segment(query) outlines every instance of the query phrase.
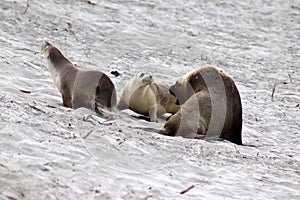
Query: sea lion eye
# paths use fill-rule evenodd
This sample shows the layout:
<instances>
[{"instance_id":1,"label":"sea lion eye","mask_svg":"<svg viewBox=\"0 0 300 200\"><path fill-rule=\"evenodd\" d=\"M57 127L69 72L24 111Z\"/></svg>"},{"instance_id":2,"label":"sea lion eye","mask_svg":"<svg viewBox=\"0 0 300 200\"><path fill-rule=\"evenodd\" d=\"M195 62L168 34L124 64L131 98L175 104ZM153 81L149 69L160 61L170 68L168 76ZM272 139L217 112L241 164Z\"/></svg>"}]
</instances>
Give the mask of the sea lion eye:
<instances>
[{"instance_id":1,"label":"sea lion eye","mask_svg":"<svg viewBox=\"0 0 300 200\"><path fill-rule=\"evenodd\" d=\"M142 73L141 72L140 77L142 77L146 74Z\"/></svg>"}]
</instances>

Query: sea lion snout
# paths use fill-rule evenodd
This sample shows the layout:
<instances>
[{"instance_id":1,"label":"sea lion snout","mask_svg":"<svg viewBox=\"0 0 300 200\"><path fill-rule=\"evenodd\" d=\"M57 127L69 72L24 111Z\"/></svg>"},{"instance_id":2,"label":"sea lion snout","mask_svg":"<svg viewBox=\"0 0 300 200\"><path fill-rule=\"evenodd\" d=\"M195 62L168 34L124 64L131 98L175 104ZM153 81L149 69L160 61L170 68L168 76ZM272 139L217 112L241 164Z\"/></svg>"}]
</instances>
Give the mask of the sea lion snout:
<instances>
[{"instance_id":1,"label":"sea lion snout","mask_svg":"<svg viewBox=\"0 0 300 200\"><path fill-rule=\"evenodd\" d=\"M176 86L174 85L172 85L169 90L170 94L176 97L176 93L175 95L176 91Z\"/></svg>"},{"instance_id":2,"label":"sea lion snout","mask_svg":"<svg viewBox=\"0 0 300 200\"><path fill-rule=\"evenodd\" d=\"M176 89L176 85L172 85L169 89L169 93L175 97L176 99L176 103L174 104L178 105L182 105L181 104L179 100L176 93L177 93Z\"/></svg>"},{"instance_id":3,"label":"sea lion snout","mask_svg":"<svg viewBox=\"0 0 300 200\"><path fill-rule=\"evenodd\" d=\"M142 77L142 83L147 84L153 82L153 79L152 75L148 74L145 75L143 72L140 76L141 77ZM143 76L141 76L142 75L143 73Z\"/></svg>"},{"instance_id":4,"label":"sea lion snout","mask_svg":"<svg viewBox=\"0 0 300 200\"><path fill-rule=\"evenodd\" d=\"M41 53L45 55L47 52L50 46L53 46L48 42L46 41L42 44L41 49Z\"/></svg>"}]
</instances>

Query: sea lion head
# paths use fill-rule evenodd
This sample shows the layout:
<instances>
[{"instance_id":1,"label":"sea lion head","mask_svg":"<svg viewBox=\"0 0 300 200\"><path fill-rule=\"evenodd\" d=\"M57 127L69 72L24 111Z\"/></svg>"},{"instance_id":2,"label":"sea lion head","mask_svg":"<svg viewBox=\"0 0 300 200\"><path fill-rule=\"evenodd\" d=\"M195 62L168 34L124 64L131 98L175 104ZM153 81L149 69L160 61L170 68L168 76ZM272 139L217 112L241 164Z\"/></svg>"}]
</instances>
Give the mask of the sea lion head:
<instances>
[{"instance_id":1,"label":"sea lion head","mask_svg":"<svg viewBox=\"0 0 300 200\"><path fill-rule=\"evenodd\" d=\"M145 85L149 84L153 82L153 78L151 74L140 73L139 76L139 77L141 80L143 85Z\"/></svg>"},{"instance_id":2,"label":"sea lion head","mask_svg":"<svg viewBox=\"0 0 300 200\"><path fill-rule=\"evenodd\" d=\"M169 90L171 94L177 97L179 105L181 105L185 103L187 99L189 99L191 96L207 87L205 82L202 77L201 73L204 73L201 71L210 71L210 68L204 67L206 68L195 69L188 73L184 76L177 80L175 84L171 86Z\"/></svg>"},{"instance_id":3,"label":"sea lion head","mask_svg":"<svg viewBox=\"0 0 300 200\"><path fill-rule=\"evenodd\" d=\"M46 42L43 43L41 47L41 52L45 57L47 59L48 63L51 63L51 65L56 66L60 66L66 64L71 64L71 62L66 58L63 55L60 51L60 50L50 43L46 41Z\"/></svg>"},{"instance_id":4,"label":"sea lion head","mask_svg":"<svg viewBox=\"0 0 300 200\"><path fill-rule=\"evenodd\" d=\"M144 86L150 84L154 81L152 75L147 73L139 73L141 74L137 74L135 77L135 83L140 86Z\"/></svg>"},{"instance_id":5,"label":"sea lion head","mask_svg":"<svg viewBox=\"0 0 300 200\"><path fill-rule=\"evenodd\" d=\"M186 78L185 77L181 77L183 78L178 79L175 84L171 86L169 90L170 94L171 94L177 98L177 102L176 103L177 105L181 105L184 104L187 99L194 94L194 90L193 89Z\"/></svg>"},{"instance_id":6,"label":"sea lion head","mask_svg":"<svg viewBox=\"0 0 300 200\"><path fill-rule=\"evenodd\" d=\"M46 42L43 43L41 47L41 52L47 59L49 55L49 48L50 50L53 46L53 45L46 41Z\"/></svg>"}]
</instances>

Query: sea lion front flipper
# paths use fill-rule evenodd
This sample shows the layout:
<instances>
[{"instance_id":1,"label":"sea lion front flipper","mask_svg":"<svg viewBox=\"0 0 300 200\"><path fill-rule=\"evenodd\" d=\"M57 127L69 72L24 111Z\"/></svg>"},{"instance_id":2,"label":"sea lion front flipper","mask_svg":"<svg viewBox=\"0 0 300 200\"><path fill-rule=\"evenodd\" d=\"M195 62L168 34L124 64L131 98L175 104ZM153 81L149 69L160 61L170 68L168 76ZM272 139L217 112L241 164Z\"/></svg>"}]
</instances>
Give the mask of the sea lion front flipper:
<instances>
[{"instance_id":1,"label":"sea lion front flipper","mask_svg":"<svg viewBox=\"0 0 300 200\"><path fill-rule=\"evenodd\" d=\"M193 137L196 139L204 139L206 135L201 134L197 134Z\"/></svg>"},{"instance_id":2,"label":"sea lion front flipper","mask_svg":"<svg viewBox=\"0 0 300 200\"><path fill-rule=\"evenodd\" d=\"M149 110L149 114L150 120L152 122L158 122L157 117L157 104L153 105Z\"/></svg>"},{"instance_id":3,"label":"sea lion front flipper","mask_svg":"<svg viewBox=\"0 0 300 200\"><path fill-rule=\"evenodd\" d=\"M63 106L67 107L72 108L72 103L71 99L67 97L64 95L62 95L63 102Z\"/></svg>"},{"instance_id":4,"label":"sea lion front flipper","mask_svg":"<svg viewBox=\"0 0 300 200\"><path fill-rule=\"evenodd\" d=\"M159 117L165 113L166 113L166 109L161 105L160 104L156 104L152 106L149 110L149 115L151 122L158 122L157 117Z\"/></svg>"}]
</instances>

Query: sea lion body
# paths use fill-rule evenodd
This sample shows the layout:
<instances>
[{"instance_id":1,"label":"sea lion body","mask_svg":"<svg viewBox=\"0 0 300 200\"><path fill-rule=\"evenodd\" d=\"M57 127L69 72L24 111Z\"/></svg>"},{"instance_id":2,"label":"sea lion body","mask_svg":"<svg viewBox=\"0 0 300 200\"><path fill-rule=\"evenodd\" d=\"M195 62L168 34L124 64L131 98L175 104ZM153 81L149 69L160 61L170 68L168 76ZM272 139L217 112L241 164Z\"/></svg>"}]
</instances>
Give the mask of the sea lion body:
<instances>
[{"instance_id":1,"label":"sea lion body","mask_svg":"<svg viewBox=\"0 0 300 200\"><path fill-rule=\"evenodd\" d=\"M177 97L181 105L182 103L181 109L166 122L163 129L160 133L171 136L180 135L184 137L193 137L200 138L217 136L237 144L242 144L242 108L240 96L236 86L232 78L227 74L221 70L210 66L204 66L190 72L178 80L175 85L171 86L170 92Z\"/></svg>"},{"instance_id":2,"label":"sea lion body","mask_svg":"<svg viewBox=\"0 0 300 200\"><path fill-rule=\"evenodd\" d=\"M97 109L105 109L109 111L116 111L116 91L114 85L107 75L99 71L83 71L76 69L72 63L66 58L63 55L56 47L46 41L42 46L42 51L47 59L49 70L53 78L55 84L58 89L62 95L63 102L63 106L75 109L80 107L84 107L89 108L96 111L100 111Z\"/></svg>"},{"instance_id":3,"label":"sea lion body","mask_svg":"<svg viewBox=\"0 0 300 200\"><path fill-rule=\"evenodd\" d=\"M155 83L151 75L142 73L141 74L134 76L126 85L120 98L117 108L120 110L126 109L130 109L137 113L147 116L149 116L152 122L157 122L157 117L165 113L170 113L174 114L179 110L180 106L176 104L176 97L175 97L169 93L169 87L165 85Z\"/></svg>"}]
</instances>

